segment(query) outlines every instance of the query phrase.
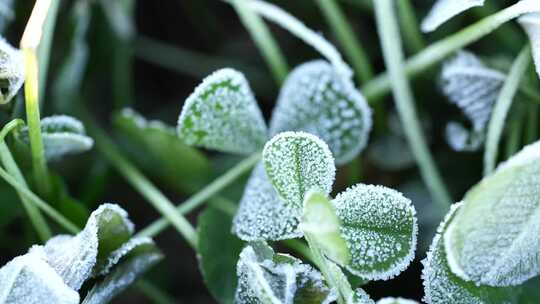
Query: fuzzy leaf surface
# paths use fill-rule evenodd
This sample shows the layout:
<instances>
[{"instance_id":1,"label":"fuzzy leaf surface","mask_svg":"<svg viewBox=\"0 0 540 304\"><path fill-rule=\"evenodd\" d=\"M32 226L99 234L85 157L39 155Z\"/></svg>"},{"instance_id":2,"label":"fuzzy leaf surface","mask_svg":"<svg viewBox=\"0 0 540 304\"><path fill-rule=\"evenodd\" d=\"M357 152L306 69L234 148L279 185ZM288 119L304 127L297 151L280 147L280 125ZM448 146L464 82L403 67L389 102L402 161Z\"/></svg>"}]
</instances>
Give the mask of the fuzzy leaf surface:
<instances>
[{"instance_id":1,"label":"fuzzy leaf surface","mask_svg":"<svg viewBox=\"0 0 540 304\"><path fill-rule=\"evenodd\" d=\"M4 104L9 103L21 88L25 80L24 58L21 51L13 47L2 37L0 37L0 104Z\"/></svg>"}]
</instances>

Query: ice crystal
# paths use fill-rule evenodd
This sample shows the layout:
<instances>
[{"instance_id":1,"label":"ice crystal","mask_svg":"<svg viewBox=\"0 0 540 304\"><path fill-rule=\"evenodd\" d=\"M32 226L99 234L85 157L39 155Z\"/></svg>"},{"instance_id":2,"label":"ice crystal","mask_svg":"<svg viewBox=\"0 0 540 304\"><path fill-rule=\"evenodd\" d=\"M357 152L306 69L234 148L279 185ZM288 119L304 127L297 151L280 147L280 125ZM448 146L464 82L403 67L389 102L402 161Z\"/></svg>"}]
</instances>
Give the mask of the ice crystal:
<instances>
[{"instance_id":1,"label":"ice crystal","mask_svg":"<svg viewBox=\"0 0 540 304\"><path fill-rule=\"evenodd\" d=\"M446 255L445 247L442 238L444 232L448 225L453 219L457 210L462 207L462 203L453 205L438 229L426 257L422 262L423 266L422 276L425 294L423 301L429 304L450 304L454 303L467 304L515 303L517 303L516 291L512 288L506 288L483 286L479 286L472 282L464 281L453 273L448 265Z\"/></svg>"},{"instance_id":2,"label":"ice crystal","mask_svg":"<svg viewBox=\"0 0 540 304\"><path fill-rule=\"evenodd\" d=\"M205 79L186 100L178 121L178 134L187 144L228 152L242 154L248 154L261 149L267 138L267 131L264 119L249 85L243 74L232 69L227 68L216 71Z\"/></svg>"},{"instance_id":3,"label":"ice crystal","mask_svg":"<svg viewBox=\"0 0 540 304\"><path fill-rule=\"evenodd\" d=\"M56 115L41 119L41 128L44 147L45 151L45 155L48 160L57 160L66 155L80 153L91 149L94 143L93 139L87 136L83 124L78 120L72 117L64 115ZM28 127L25 127L21 130L20 139L27 143L29 143Z\"/></svg>"},{"instance_id":4,"label":"ice crystal","mask_svg":"<svg viewBox=\"0 0 540 304\"><path fill-rule=\"evenodd\" d=\"M448 262L453 272L465 280L471 280L479 284L494 286L503 286L518 285L540 273L540 262L537 257L540 246L540 215L538 211L540 203L540 194L538 190L540 186L540 141L528 146L497 169L492 175L486 177L466 194L463 207L459 210L444 235L444 239Z\"/></svg>"},{"instance_id":5,"label":"ice crystal","mask_svg":"<svg viewBox=\"0 0 540 304\"><path fill-rule=\"evenodd\" d=\"M321 60L316 60L301 65L294 69L286 80L281 90L276 107L273 112L269 130L272 135L285 131L304 131L316 135L326 142L336 159L336 163L343 164L353 159L365 146L368 139L372 123L371 118L371 110L363 96L349 81L345 81L328 62Z\"/></svg>"},{"instance_id":6,"label":"ice crystal","mask_svg":"<svg viewBox=\"0 0 540 304\"><path fill-rule=\"evenodd\" d=\"M277 135L266 144L263 151L263 162L268 177L280 196L288 204L301 210L305 193L314 188L319 190L326 194L331 192L335 176L335 166L333 157L328 147L325 143L315 136L304 132L284 132Z\"/></svg>"},{"instance_id":7,"label":"ice crystal","mask_svg":"<svg viewBox=\"0 0 540 304\"><path fill-rule=\"evenodd\" d=\"M257 252L258 250L252 246L248 246L241 252L237 267L237 273L239 280L235 298L235 303L240 304L247 304L272 303L279 304L324 303L322 304L330 303L335 300L334 294L325 284L322 275L310 266L291 256L283 254L273 254L269 257ZM270 247L262 249L267 251L271 250Z\"/></svg>"},{"instance_id":8,"label":"ice crystal","mask_svg":"<svg viewBox=\"0 0 540 304\"><path fill-rule=\"evenodd\" d=\"M339 194L333 201L338 216L342 223L341 231L351 254L351 260L346 267L354 274L366 279L374 280L379 279L387 280L394 277L406 268L413 259L416 245L417 225L414 208L409 200L400 193L387 187L358 184Z\"/></svg>"},{"instance_id":9,"label":"ice crystal","mask_svg":"<svg viewBox=\"0 0 540 304\"><path fill-rule=\"evenodd\" d=\"M259 163L255 168L248 181L246 186L236 215L233 221L233 232L241 239L246 241L267 240L280 240L301 237L302 233L298 227L302 210L285 203L279 196L268 179L263 164Z\"/></svg>"},{"instance_id":10,"label":"ice crystal","mask_svg":"<svg viewBox=\"0 0 540 304\"><path fill-rule=\"evenodd\" d=\"M470 131L457 122L451 122L446 129L446 135L448 142L453 149L457 151L473 151L479 148L483 142L486 125L489 120L495 102L499 94L505 79L505 75L498 71L487 67L473 54L469 52L462 51L445 63L442 72L442 90L452 103L459 107L471 123L472 127Z\"/></svg>"},{"instance_id":11,"label":"ice crystal","mask_svg":"<svg viewBox=\"0 0 540 304\"><path fill-rule=\"evenodd\" d=\"M441 25L455 16L473 7L482 6L486 0L437 0L431 10L422 22L421 26L422 32L431 32L437 29Z\"/></svg>"},{"instance_id":12,"label":"ice crystal","mask_svg":"<svg viewBox=\"0 0 540 304\"><path fill-rule=\"evenodd\" d=\"M67 304L79 304L79 296L77 292L64 283L61 277L50 267L46 261L45 252L41 246L35 246L27 254L17 257L0 269L0 303L11 304L40 304L44 303Z\"/></svg>"},{"instance_id":13,"label":"ice crystal","mask_svg":"<svg viewBox=\"0 0 540 304\"><path fill-rule=\"evenodd\" d=\"M0 78L1 82L0 87L0 104L4 104L10 102L11 100L17 93L22 86L25 78L24 61L23 56L21 51L11 46L4 38L0 37Z\"/></svg>"},{"instance_id":14,"label":"ice crystal","mask_svg":"<svg viewBox=\"0 0 540 304\"><path fill-rule=\"evenodd\" d=\"M375 303L363 289L357 288L351 295L349 299L347 299L347 304L375 304Z\"/></svg>"},{"instance_id":15,"label":"ice crystal","mask_svg":"<svg viewBox=\"0 0 540 304\"><path fill-rule=\"evenodd\" d=\"M377 301L376 304L419 304L419 303L413 300L406 299L402 298L398 298L388 297L387 298L383 298Z\"/></svg>"},{"instance_id":16,"label":"ice crystal","mask_svg":"<svg viewBox=\"0 0 540 304\"><path fill-rule=\"evenodd\" d=\"M524 28L528 35L530 40L534 59L535 64L538 75L540 76L540 13L536 12L537 13L532 13L521 16L518 20L522 27Z\"/></svg>"}]
</instances>

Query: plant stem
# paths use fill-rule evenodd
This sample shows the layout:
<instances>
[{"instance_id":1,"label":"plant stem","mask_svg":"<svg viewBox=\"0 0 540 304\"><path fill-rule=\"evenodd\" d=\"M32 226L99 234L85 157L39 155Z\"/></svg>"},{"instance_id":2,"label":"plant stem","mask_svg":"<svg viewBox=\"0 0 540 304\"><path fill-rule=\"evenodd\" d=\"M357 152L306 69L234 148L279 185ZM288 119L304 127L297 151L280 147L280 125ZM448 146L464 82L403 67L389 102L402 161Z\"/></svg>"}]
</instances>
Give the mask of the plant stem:
<instances>
[{"instance_id":1,"label":"plant stem","mask_svg":"<svg viewBox=\"0 0 540 304\"><path fill-rule=\"evenodd\" d=\"M423 39L415 13L410 1L411 0L400 0L396 2L397 6L399 15L399 19L402 31L405 38L405 44L412 53L417 53L421 51L426 45Z\"/></svg>"},{"instance_id":2,"label":"plant stem","mask_svg":"<svg viewBox=\"0 0 540 304\"><path fill-rule=\"evenodd\" d=\"M505 156L507 160L509 158L517 152L521 143L522 137L522 133L524 125L523 114L523 109L518 109L516 115L516 119L509 125L507 137L506 142L506 147Z\"/></svg>"},{"instance_id":3,"label":"plant stem","mask_svg":"<svg viewBox=\"0 0 540 304\"><path fill-rule=\"evenodd\" d=\"M70 233L76 233L80 230L77 226L67 219L61 214L40 198L24 185L19 182L2 168L0 168L0 177L13 187L16 191L25 196L28 200L30 202L39 208L47 215Z\"/></svg>"},{"instance_id":4,"label":"plant stem","mask_svg":"<svg viewBox=\"0 0 540 304\"><path fill-rule=\"evenodd\" d=\"M507 115L519 86L522 79L526 72L531 60L531 52L530 47L528 44L521 52L513 64L502 88L499 97L495 103L491 117L488 126L486 145L484 156L484 176L489 175L495 168L498 152L498 146Z\"/></svg>"},{"instance_id":5,"label":"plant stem","mask_svg":"<svg viewBox=\"0 0 540 304\"><path fill-rule=\"evenodd\" d=\"M41 85L41 89L39 92L39 100L44 100L45 94L45 88L50 60L50 52L53 39L55 26L59 8L61 1L57 0L52 0L47 13L47 15L43 27L43 33L42 38L37 50L37 55L39 67L39 84Z\"/></svg>"},{"instance_id":6,"label":"plant stem","mask_svg":"<svg viewBox=\"0 0 540 304\"><path fill-rule=\"evenodd\" d=\"M231 0L230 2L235 9L241 21L244 25L262 54L267 64L270 69L277 84L281 85L288 73L288 66L284 56L265 23L263 21L260 17L249 8L245 0Z\"/></svg>"},{"instance_id":7,"label":"plant stem","mask_svg":"<svg viewBox=\"0 0 540 304\"><path fill-rule=\"evenodd\" d=\"M96 146L105 157L132 186L152 204L154 208L160 212L177 230L193 248L197 249L197 234L195 230L186 218L179 214L170 200L160 191L134 166L120 153L113 143L104 132L96 126L88 122L88 119L86 124L96 143Z\"/></svg>"},{"instance_id":8,"label":"plant stem","mask_svg":"<svg viewBox=\"0 0 540 304\"><path fill-rule=\"evenodd\" d=\"M332 28L337 38L344 49L346 55L352 64L360 83L365 83L373 77L373 69L370 63L369 59L360 42L356 37L349 23L347 22L346 17L335 0L318 0L316 1L327 21Z\"/></svg>"},{"instance_id":9,"label":"plant stem","mask_svg":"<svg viewBox=\"0 0 540 304\"><path fill-rule=\"evenodd\" d=\"M390 77L392 84L392 88L398 113L401 119L406 137L420 169L423 179L436 203L442 208L448 208L452 202L427 146L415 109L415 105L413 95L405 74L403 60L403 54L398 26L396 20L394 8L394 1L390 0L378 0L374 2L376 15L377 26L381 42L384 58Z\"/></svg>"},{"instance_id":10,"label":"plant stem","mask_svg":"<svg viewBox=\"0 0 540 304\"><path fill-rule=\"evenodd\" d=\"M529 12L540 11L540 2L531 4L531 1L520 1L513 5L479 21L472 25L450 36L432 44L406 62L404 66L404 70L409 77L413 77L426 70L447 57L456 51L472 43L489 34L507 22L525 13ZM389 74L385 73L380 75L362 87L362 92L371 104L378 102L378 100L389 92L391 88L391 83ZM380 1L374 1L375 4Z\"/></svg>"},{"instance_id":11,"label":"plant stem","mask_svg":"<svg viewBox=\"0 0 540 304\"><path fill-rule=\"evenodd\" d=\"M201 190L176 207L176 214L185 214L201 205L224 189L237 179L253 168L260 159L260 154L256 153L240 162L224 174L216 179ZM152 237L158 234L166 228L170 223L164 219L159 219L140 231L137 235L142 236Z\"/></svg>"}]
</instances>

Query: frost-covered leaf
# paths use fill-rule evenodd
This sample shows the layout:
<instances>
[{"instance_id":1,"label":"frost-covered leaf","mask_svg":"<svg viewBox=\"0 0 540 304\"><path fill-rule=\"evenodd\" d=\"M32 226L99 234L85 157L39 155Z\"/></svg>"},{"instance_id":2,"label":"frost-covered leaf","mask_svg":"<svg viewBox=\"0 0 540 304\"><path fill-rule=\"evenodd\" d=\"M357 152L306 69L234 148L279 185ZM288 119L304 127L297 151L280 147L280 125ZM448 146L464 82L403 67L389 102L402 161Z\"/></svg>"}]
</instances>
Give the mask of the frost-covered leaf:
<instances>
[{"instance_id":1,"label":"frost-covered leaf","mask_svg":"<svg viewBox=\"0 0 540 304\"><path fill-rule=\"evenodd\" d=\"M363 278L373 280L393 278L407 267L413 259L416 245L417 225L414 208L409 200L400 193L387 187L358 184L339 194L333 201L335 207L342 224L341 231L351 254L351 260L346 266L352 273Z\"/></svg>"},{"instance_id":2,"label":"frost-covered leaf","mask_svg":"<svg viewBox=\"0 0 540 304\"><path fill-rule=\"evenodd\" d=\"M455 16L473 7L482 6L486 0L437 0L431 10L422 22L421 26L422 32L431 32L437 29L441 25Z\"/></svg>"},{"instance_id":3,"label":"frost-covered leaf","mask_svg":"<svg viewBox=\"0 0 540 304\"><path fill-rule=\"evenodd\" d=\"M318 60L302 64L293 70L286 80L281 90L276 107L273 112L269 130L272 135L285 131L305 131L317 136L327 143L336 159L336 163L341 164L346 163L358 155L366 145L372 125L371 116L371 111L364 98L358 90L354 88L350 81L345 81L327 61Z\"/></svg>"},{"instance_id":4,"label":"frost-covered leaf","mask_svg":"<svg viewBox=\"0 0 540 304\"><path fill-rule=\"evenodd\" d=\"M237 281L236 272L236 264L239 255L244 245L244 243L231 234L231 224L230 217L224 216L223 212L212 207L207 207L199 217L197 222L198 226L197 230L199 238L198 246L199 264L206 286L217 301L223 304L233 304Z\"/></svg>"},{"instance_id":5,"label":"frost-covered leaf","mask_svg":"<svg viewBox=\"0 0 540 304\"><path fill-rule=\"evenodd\" d=\"M132 284L150 268L163 258L162 254L157 248L151 239L147 238L133 238L112 254L109 260L110 272L98 283L89 291L82 304L105 304L110 302L113 298Z\"/></svg>"},{"instance_id":6,"label":"frost-covered leaf","mask_svg":"<svg viewBox=\"0 0 540 304\"><path fill-rule=\"evenodd\" d=\"M449 264L453 272L463 279L490 286L501 286L518 285L540 273L540 261L537 256L540 249L540 190L540 141L526 147L520 152L498 167L492 175L486 177L465 195L463 207L457 212L444 235L444 240Z\"/></svg>"},{"instance_id":7,"label":"frost-covered leaf","mask_svg":"<svg viewBox=\"0 0 540 304\"><path fill-rule=\"evenodd\" d=\"M302 211L302 208L297 208L286 203L281 199L272 185L267 176L262 162L256 166L247 183L236 215L233 221L233 232L243 240L247 241L268 240L280 240L301 237L302 233L298 227Z\"/></svg>"},{"instance_id":8,"label":"frost-covered leaf","mask_svg":"<svg viewBox=\"0 0 540 304\"><path fill-rule=\"evenodd\" d=\"M174 128L158 120L148 120L132 109L126 108L116 115L114 120L115 126L119 129L122 134L122 139L126 140L127 149L124 149L130 154L137 164L149 172L160 178L172 187L177 187L184 191L189 192L202 188L211 178L211 165L209 160L200 152L196 148L188 146L177 136Z\"/></svg>"},{"instance_id":9,"label":"frost-covered leaf","mask_svg":"<svg viewBox=\"0 0 540 304\"><path fill-rule=\"evenodd\" d=\"M347 301L347 304L375 304L375 303L363 289L357 288L353 293Z\"/></svg>"},{"instance_id":10,"label":"frost-covered leaf","mask_svg":"<svg viewBox=\"0 0 540 304\"><path fill-rule=\"evenodd\" d=\"M416 301L402 298L398 298L388 297L387 298L383 298L377 301L376 304L420 304Z\"/></svg>"},{"instance_id":11,"label":"frost-covered leaf","mask_svg":"<svg viewBox=\"0 0 540 304\"><path fill-rule=\"evenodd\" d=\"M442 90L451 102L460 108L470 122L472 130L468 130L458 122L451 122L446 129L446 135L448 142L453 149L457 151L473 151L479 148L483 142L486 125L489 120L495 102L499 94L506 76L499 71L486 67L474 54L464 51L460 51L456 56L445 63L441 74Z\"/></svg>"},{"instance_id":12,"label":"frost-covered leaf","mask_svg":"<svg viewBox=\"0 0 540 304\"><path fill-rule=\"evenodd\" d=\"M91 149L94 143L92 139L86 135L85 129L82 123L78 120L72 117L63 115L56 115L41 119L41 128L44 147L45 151L45 155L48 160L59 160L63 155L80 153ZM19 135L23 142L29 143L28 127L23 127Z\"/></svg>"},{"instance_id":13,"label":"frost-covered leaf","mask_svg":"<svg viewBox=\"0 0 540 304\"><path fill-rule=\"evenodd\" d=\"M41 246L34 246L27 254L17 257L1 268L0 269L0 303L11 304L40 304L44 303L67 304L79 304L79 294L63 282L62 278L49 266L45 260L45 254Z\"/></svg>"},{"instance_id":14,"label":"frost-covered leaf","mask_svg":"<svg viewBox=\"0 0 540 304\"><path fill-rule=\"evenodd\" d=\"M0 37L0 104L9 103L23 85L25 77L24 62L23 56L21 51L13 47L2 37Z\"/></svg>"},{"instance_id":15,"label":"frost-covered leaf","mask_svg":"<svg viewBox=\"0 0 540 304\"><path fill-rule=\"evenodd\" d=\"M304 205L301 225L300 227L305 234L308 235L311 241L316 243L318 247L322 249L326 256L340 264L347 264L350 259L350 254L344 239L341 235L340 229L341 223L332 204L325 194L317 191L309 191L306 195Z\"/></svg>"},{"instance_id":16,"label":"frost-covered leaf","mask_svg":"<svg viewBox=\"0 0 540 304\"><path fill-rule=\"evenodd\" d=\"M263 151L263 162L268 177L280 196L288 204L301 211L305 193L314 188L328 195L331 191L335 176L335 166L333 156L325 142L313 135L302 132L284 132L277 135L266 144Z\"/></svg>"},{"instance_id":17,"label":"frost-covered leaf","mask_svg":"<svg viewBox=\"0 0 540 304\"><path fill-rule=\"evenodd\" d=\"M423 301L429 304L451 304L455 303L468 304L518 303L515 289L505 287L501 288L482 285L479 286L472 282L464 281L453 273L448 265L446 255L445 248L442 237L450 221L452 221L457 210L461 207L462 203L452 205L451 209L439 227L426 258L422 261L424 268L422 272L422 276L425 294Z\"/></svg>"},{"instance_id":18,"label":"frost-covered leaf","mask_svg":"<svg viewBox=\"0 0 540 304\"><path fill-rule=\"evenodd\" d=\"M232 69L227 68L216 71L205 79L186 100L178 121L178 134L187 144L227 152L242 154L249 154L261 149L267 139L267 131L264 119L249 85L243 74Z\"/></svg>"},{"instance_id":19,"label":"frost-covered leaf","mask_svg":"<svg viewBox=\"0 0 540 304\"><path fill-rule=\"evenodd\" d=\"M251 246L245 247L240 255L237 267L237 273L239 279L235 297L235 303L240 304L264 304L268 303L279 304L309 304L330 303L335 300L335 295L325 284L322 275L310 266L291 256L284 254L272 254L269 247L261 248L266 252L261 254L260 249Z\"/></svg>"},{"instance_id":20,"label":"frost-covered leaf","mask_svg":"<svg viewBox=\"0 0 540 304\"><path fill-rule=\"evenodd\" d=\"M536 70L540 78L540 13L536 13L532 13L521 16L518 20L522 27L524 28L528 35L530 40L534 59Z\"/></svg>"},{"instance_id":21,"label":"frost-covered leaf","mask_svg":"<svg viewBox=\"0 0 540 304\"><path fill-rule=\"evenodd\" d=\"M75 236L61 235L54 237L47 242L44 248L47 261L71 288L78 290L87 279L94 274L98 274L102 272L107 265L110 254L123 245L130 237L133 232L133 224L127 218L127 213L117 205L109 204L104 204L91 214L89 219L84 229Z\"/></svg>"}]
</instances>

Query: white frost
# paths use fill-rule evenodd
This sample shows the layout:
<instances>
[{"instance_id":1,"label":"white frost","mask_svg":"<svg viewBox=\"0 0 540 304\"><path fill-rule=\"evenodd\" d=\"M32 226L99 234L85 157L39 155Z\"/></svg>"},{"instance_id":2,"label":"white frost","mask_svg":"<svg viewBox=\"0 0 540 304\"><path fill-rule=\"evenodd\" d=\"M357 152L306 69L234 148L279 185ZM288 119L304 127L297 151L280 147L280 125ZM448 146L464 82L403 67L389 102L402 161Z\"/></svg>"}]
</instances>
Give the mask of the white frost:
<instances>
[{"instance_id":1,"label":"white frost","mask_svg":"<svg viewBox=\"0 0 540 304\"><path fill-rule=\"evenodd\" d=\"M21 51L13 47L2 37L0 37L0 79L6 83L1 86L4 91L0 92L0 104L9 103L11 100L17 93L23 85L25 78L24 59Z\"/></svg>"},{"instance_id":2,"label":"white frost","mask_svg":"<svg viewBox=\"0 0 540 304\"><path fill-rule=\"evenodd\" d=\"M385 298L384 298L377 301L376 304L419 304L419 303L413 300L406 299L402 298L398 298L389 297Z\"/></svg>"},{"instance_id":3,"label":"white frost","mask_svg":"<svg viewBox=\"0 0 540 304\"><path fill-rule=\"evenodd\" d=\"M473 7L482 6L486 0L437 0L431 10L422 22L421 26L422 32L431 32L437 29L441 25L455 16Z\"/></svg>"}]
</instances>

